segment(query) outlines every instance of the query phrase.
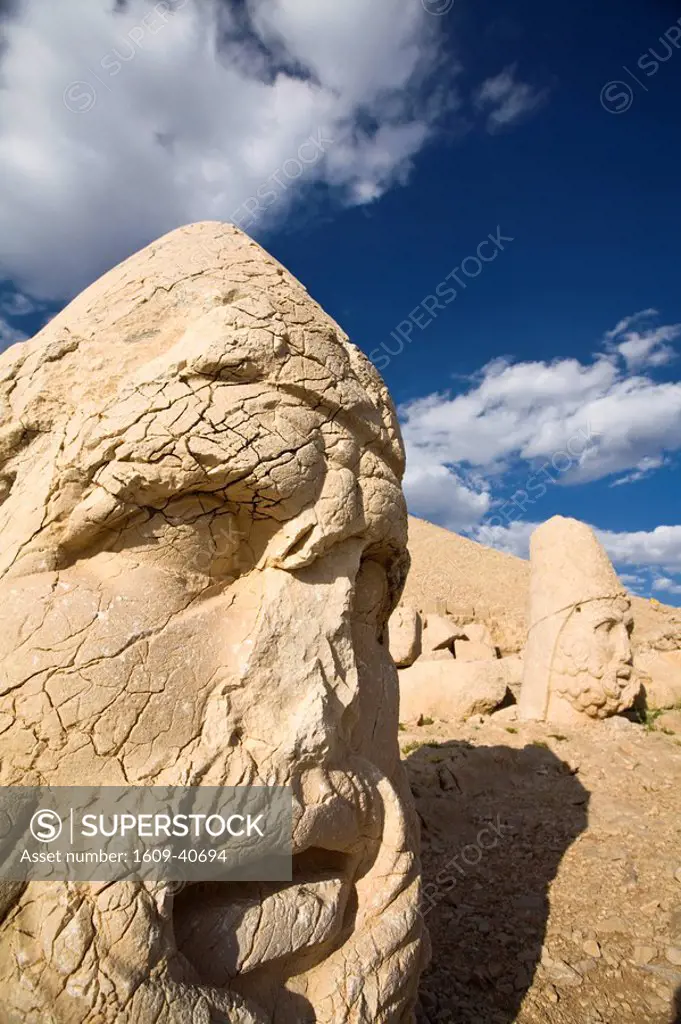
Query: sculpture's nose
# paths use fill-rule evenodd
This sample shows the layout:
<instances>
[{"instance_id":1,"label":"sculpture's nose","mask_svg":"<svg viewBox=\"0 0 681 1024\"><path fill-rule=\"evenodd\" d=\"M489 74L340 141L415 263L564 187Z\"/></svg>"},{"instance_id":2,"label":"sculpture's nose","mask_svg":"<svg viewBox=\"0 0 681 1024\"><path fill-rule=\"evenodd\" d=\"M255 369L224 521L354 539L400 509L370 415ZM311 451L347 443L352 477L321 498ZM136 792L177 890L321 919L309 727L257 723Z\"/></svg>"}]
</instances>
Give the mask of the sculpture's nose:
<instances>
[{"instance_id":1,"label":"sculpture's nose","mask_svg":"<svg viewBox=\"0 0 681 1024\"><path fill-rule=\"evenodd\" d=\"M626 664L632 664L632 649L628 631L623 623L617 626L615 630L615 650L618 660Z\"/></svg>"}]
</instances>

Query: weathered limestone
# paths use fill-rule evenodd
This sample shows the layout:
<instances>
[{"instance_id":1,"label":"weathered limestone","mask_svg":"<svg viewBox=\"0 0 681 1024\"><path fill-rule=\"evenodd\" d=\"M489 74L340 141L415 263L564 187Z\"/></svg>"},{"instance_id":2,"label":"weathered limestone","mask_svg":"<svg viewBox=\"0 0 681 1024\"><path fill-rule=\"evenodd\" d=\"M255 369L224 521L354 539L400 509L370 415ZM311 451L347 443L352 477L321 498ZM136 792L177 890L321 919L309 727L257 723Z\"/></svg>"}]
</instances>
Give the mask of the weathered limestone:
<instances>
[{"instance_id":1,"label":"weathered limestone","mask_svg":"<svg viewBox=\"0 0 681 1024\"><path fill-rule=\"evenodd\" d=\"M400 692L400 720L404 722L416 721L422 715L445 721L461 721L473 715L490 713L507 698L518 670L519 659L513 658L471 662L425 660L421 658L409 668L401 670L399 674Z\"/></svg>"},{"instance_id":2,"label":"weathered limestone","mask_svg":"<svg viewBox=\"0 0 681 1024\"><path fill-rule=\"evenodd\" d=\"M529 561L484 546L443 528L409 516L409 547L411 566L402 601L418 609L424 615L436 611L469 630L471 623L484 623L502 657L520 653L524 648L527 636L527 611L530 575ZM638 670L640 653L651 647L661 650L681 650L681 610L630 594L635 627L632 637L635 664Z\"/></svg>"},{"instance_id":3,"label":"weathered limestone","mask_svg":"<svg viewBox=\"0 0 681 1024\"><path fill-rule=\"evenodd\" d=\"M240 231L228 225L208 223L175 230L93 284L34 338L0 355L0 463L5 499L0 511L0 673L1 784L216 785L283 783L293 786L297 880L269 900L245 894L242 914L185 889L181 900L159 884L34 885L5 892L0 937L2 1024L181 1024L185 1022L403 1024L411 1021L423 951L416 822L397 744L398 689L385 626L400 596L407 565L402 447L395 413L384 385L368 361L289 273ZM268 927L244 970L232 976L240 941L242 933ZM323 875L306 877L305 851L315 847ZM308 906L292 931L292 913Z\"/></svg>"},{"instance_id":4,"label":"weathered limestone","mask_svg":"<svg viewBox=\"0 0 681 1024\"><path fill-rule=\"evenodd\" d=\"M468 622L463 626L462 630L467 640L481 644L490 649L496 654L494 645L489 628L484 623Z\"/></svg>"},{"instance_id":5,"label":"weathered limestone","mask_svg":"<svg viewBox=\"0 0 681 1024\"><path fill-rule=\"evenodd\" d=\"M457 660L468 661L491 660L496 659L496 653L493 647L489 645L476 640L458 639L454 643L454 656Z\"/></svg>"},{"instance_id":6,"label":"weathered limestone","mask_svg":"<svg viewBox=\"0 0 681 1024\"><path fill-rule=\"evenodd\" d=\"M443 615L433 612L428 612L424 619L423 625L422 644L423 653L427 654L431 652L446 650L453 654L453 644L456 638L463 636L463 630Z\"/></svg>"},{"instance_id":7,"label":"weathered limestone","mask_svg":"<svg viewBox=\"0 0 681 1024\"><path fill-rule=\"evenodd\" d=\"M666 651L651 649L636 653L636 669L641 678L643 699L646 707L650 709L676 708L681 706L681 650L670 650Z\"/></svg>"},{"instance_id":8,"label":"weathered limestone","mask_svg":"<svg viewBox=\"0 0 681 1024\"><path fill-rule=\"evenodd\" d=\"M522 655L516 655L500 659L504 665L504 669L507 675L507 684L515 700L518 701L521 692L524 669L524 659Z\"/></svg>"},{"instance_id":9,"label":"weathered limestone","mask_svg":"<svg viewBox=\"0 0 681 1024\"><path fill-rule=\"evenodd\" d=\"M528 641L525 653L524 674L519 711L522 718L569 723L602 718L632 707L640 686L633 672L630 633L632 626L629 600L605 552L589 527L578 521L557 516L538 527L531 537L531 568Z\"/></svg>"},{"instance_id":10,"label":"weathered limestone","mask_svg":"<svg viewBox=\"0 0 681 1024\"><path fill-rule=\"evenodd\" d=\"M681 710L669 710L662 713L655 721L655 726L656 730L676 735L681 735Z\"/></svg>"},{"instance_id":11,"label":"weathered limestone","mask_svg":"<svg viewBox=\"0 0 681 1024\"><path fill-rule=\"evenodd\" d=\"M400 604L393 613L388 624L390 653L397 667L408 667L421 655L422 636L422 622L418 611L410 606Z\"/></svg>"}]
</instances>

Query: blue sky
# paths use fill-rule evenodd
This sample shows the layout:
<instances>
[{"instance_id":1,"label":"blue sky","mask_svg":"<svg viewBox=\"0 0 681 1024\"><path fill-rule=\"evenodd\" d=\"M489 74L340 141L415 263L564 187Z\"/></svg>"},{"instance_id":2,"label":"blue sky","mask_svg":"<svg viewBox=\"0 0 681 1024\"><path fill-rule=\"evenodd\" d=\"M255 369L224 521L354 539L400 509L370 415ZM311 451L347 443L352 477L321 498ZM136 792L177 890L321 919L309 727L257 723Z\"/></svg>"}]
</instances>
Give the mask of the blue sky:
<instances>
[{"instance_id":1,"label":"blue sky","mask_svg":"<svg viewBox=\"0 0 681 1024\"><path fill-rule=\"evenodd\" d=\"M137 248L179 224L202 219L236 220L287 266L379 366L399 408L408 450L407 495L412 512L522 555L533 525L559 512L594 524L632 590L681 605L681 305L678 100L681 93L681 12L673 2L578 2L564 8L523 0L409 0L254 0L70 1L66 12L38 0L16 0L2 20L0 159L4 168L0 212L0 344L32 334L79 289Z\"/></svg>"}]
</instances>

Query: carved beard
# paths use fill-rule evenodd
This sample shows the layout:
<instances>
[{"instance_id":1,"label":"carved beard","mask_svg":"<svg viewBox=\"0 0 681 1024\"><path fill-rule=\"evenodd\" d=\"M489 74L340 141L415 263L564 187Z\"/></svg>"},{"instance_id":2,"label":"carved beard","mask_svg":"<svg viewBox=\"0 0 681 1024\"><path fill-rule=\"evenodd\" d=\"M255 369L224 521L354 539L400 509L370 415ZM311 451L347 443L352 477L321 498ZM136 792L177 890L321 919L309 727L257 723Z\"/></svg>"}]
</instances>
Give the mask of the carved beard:
<instances>
[{"instance_id":1,"label":"carved beard","mask_svg":"<svg viewBox=\"0 0 681 1024\"><path fill-rule=\"evenodd\" d=\"M619 659L614 659L604 666L591 657L588 668L578 664L576 658L565 650L560 650L556 659L551 687L557 695L569 701L577 711L594 718L604 718L630 707L637 686L633 678L623 679L616 674L624 665Z\"/></svg>"}]
</instances>

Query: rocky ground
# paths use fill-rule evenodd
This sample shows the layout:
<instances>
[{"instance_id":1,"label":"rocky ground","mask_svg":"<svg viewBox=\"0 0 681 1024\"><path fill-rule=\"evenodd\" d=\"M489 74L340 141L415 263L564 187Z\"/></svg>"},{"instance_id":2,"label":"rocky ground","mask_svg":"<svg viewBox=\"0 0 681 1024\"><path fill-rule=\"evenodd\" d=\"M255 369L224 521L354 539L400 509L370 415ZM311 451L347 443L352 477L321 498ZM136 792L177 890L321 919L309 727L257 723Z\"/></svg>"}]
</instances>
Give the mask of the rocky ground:
<instances>
[{"instance_id":1,"label":"rocky ground","mask_svg":"<svg viewBox=\"0 0 681 1024\"><path fill-rule=\"evenodd\" d=\"M671 712L644 726L620 717L596 726L562 733L549 726L515 722L515 707L456 726L439 722L401 728L400 741L422 825L425 896L423 908L433 947L432 963L423 978L417 1021L478 1024L681 1024L681 712Z\"/></svg>"}]
</instances>

